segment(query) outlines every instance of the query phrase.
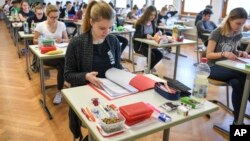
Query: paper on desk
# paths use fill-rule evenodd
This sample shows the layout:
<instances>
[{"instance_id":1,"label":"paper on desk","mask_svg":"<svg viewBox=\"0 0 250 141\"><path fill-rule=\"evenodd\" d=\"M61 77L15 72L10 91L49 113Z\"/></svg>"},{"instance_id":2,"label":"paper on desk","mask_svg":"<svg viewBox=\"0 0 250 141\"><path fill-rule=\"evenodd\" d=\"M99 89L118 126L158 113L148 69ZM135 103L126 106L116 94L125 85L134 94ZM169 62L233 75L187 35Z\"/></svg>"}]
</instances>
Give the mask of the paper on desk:
<instances>
[{"instance_id":1,"label":"paper on desk","mask_svg":"<svg viewBox=\"0 0 250 141\"><path fill-rule=\"evenodd\" d=\"M68 45L68 43L55 43L55 46L58 48L66 48Z\"/></svg>"},{"instance_id":2,"label":"paper on desk","mask_svg":"<svg viewBox=\"0 0 250 141\"><path fill-rule=\"evenodd\" d=\"M240 61L244 62L245 63L249 63L250 65L250 59L241 57L236 58Z\"/></svg>"}]
</instances>

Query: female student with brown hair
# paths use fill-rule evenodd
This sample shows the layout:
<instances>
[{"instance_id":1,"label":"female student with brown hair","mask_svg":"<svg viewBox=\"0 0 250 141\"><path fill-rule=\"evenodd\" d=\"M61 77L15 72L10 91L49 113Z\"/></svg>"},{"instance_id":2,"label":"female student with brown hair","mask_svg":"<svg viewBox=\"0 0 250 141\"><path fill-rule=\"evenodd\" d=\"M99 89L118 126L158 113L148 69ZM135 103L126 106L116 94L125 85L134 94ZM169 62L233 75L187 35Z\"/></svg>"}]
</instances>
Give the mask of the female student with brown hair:
<instances>
[{"instance_id":1,"label":"female student with brown hair","mask_svg":"<svg viewBox=\"0 0 250 141\"><path fill-rule=\"evenodd\" d=\"M234 60L239 56L247 58L249 58L247 52L239 51L237 49L238 44L239 46L239 42L242 37L241 31L244 24L247 18L247 12L242 8L235 8L230 12L228 16L225 20L221 27L219 27L212 32L208 42L207 51L208 64L210 65L211 71L210 78L229 83L232 87L233 88L232 95L232 102L234 110L234 120L233 124L235 124L238 119L241 102L243 93L246 76L245 74L238 71L219 66L215 64L217 60L218 61L227 59Z\"/></svg>"},{"instance_id":2,"label":"female student with brown hair","mask_svg":"<svg viewBox=\"0 0 250 141\"><path fill-rule=\"evenodd\" d=\"M36 26L33 41L35 45L36 43L37 45L39 36L42 36L46 38L54 39L56 43L68 42L68 36L66 31L66 27L64 23L59 21L58 22L59 15L59 11L56 6L52 5L48 5L46 8L46 12L47 20L40 23ZM58 72L57 75L57 86L58 92L54 98L53 103L56 104L60 104L62 98L61 89L63 89L64 83L64 58L59 58L57 59L50 60L46 60L45 59L44 64L50 66L54 66L56 67Z\"/></svg>"},{"instance_id":3,"label":"female student with brown hair","mask_svg":"<svg viewBox=\"0 0 250 141\"><path fill-rule=\"evenodd\" d=\"M101 83L99 79L105 77L105 73L109 68L114 67L119 69L123 69L120 63L120 47L118 39L113 35L109 33L113 24L114 14L112 8L106 2L102 1L91 1L88 5L83 21L83 33L71 39L65 57L65 71L64 75L66 81L70 83L72 87L84 85L91 83L97 87L101 88ZM77 116L71 108L69 110L69 125L74 137L81 140L83 137L81 133L81 122Z\"/></svg>"},{"instance_id":4,"label":"female student with brown hair","mask_svg":"<svg viewBox=\"0 0 250 141\"><path fill-rule=\"evenodd\" d=\"M140 38L153 39L154 34L157 32L156 24L157 16L157 11L155 7L153 6L149 6L138 21L136 22L135 29L134 38ZM136 52L143 55L147 57L148 55L148 45L137 41L134 41L134 48L135 52ZM163 56L161 52L156 48L154 48L152 49L151 60L151 64L150 69L153 69L156 64L161 60Z\"/></svg>"}]
</instances>

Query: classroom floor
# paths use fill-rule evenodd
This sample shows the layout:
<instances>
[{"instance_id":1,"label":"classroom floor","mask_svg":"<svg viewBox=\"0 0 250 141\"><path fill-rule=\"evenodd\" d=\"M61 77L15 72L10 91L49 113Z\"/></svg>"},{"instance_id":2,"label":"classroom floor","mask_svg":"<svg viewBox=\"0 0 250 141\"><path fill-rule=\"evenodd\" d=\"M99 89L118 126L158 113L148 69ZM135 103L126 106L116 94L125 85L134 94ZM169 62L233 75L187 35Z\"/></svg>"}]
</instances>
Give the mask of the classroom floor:
<instances>
[{"instance_id":1,"label":"classroom floor","mask_svg":"<svg viewBox=\"0 0 250 141\"><path fill-rule=\"evenodd\" d=\"M19 60L13 41L7 28L4 22L0 20L0 50L1 48L0 55L0 141L12 141L16 140L21 141L33 140L38 141L69 141L73 140L68 124L68 106L64 99L60 105L53 105L52 101L57 91L55 87L47 89L46 92L48 96L47 101L48 106L53 117L53 121L48 119L38 100L42 97L40 87L40 80L39 73L31 73L32 80L29 80L25 72L25 56L22 56ZM226 125L232 123L232 116L221 109L210 114L211 120L204 116L177 126L170 129L170 141L225 141L229 138L220 134L213 129L213 123L218 123ZM195 68L193 65L196 61L194 46L182 46L181 52L189 57L179 57L179 62L178 66L177 79L188 86L192 88ZM156 66L157 74L160 76L164 76L173 77L174 54L167 54L172 60L163 60ZM226 91L225 87L218 87L210 85L207 99L218 99L221 101L226 102L225 97ZM158 141L162 140L162 131L139 139L136 141ZM50 78L46 80L46 84L56 84L56 71L52 71ZM139 57L136 61L141 64L145 63L145 58ZM124 63L123 65L131 70L132 70L132 65L128 63ZM122 57L127 58L127 49ZM250 120L245 120L245 123L250 124ZM83 129L83 132L86 136L87 130ZM250 113L248 103L247 113ZM23 46L22 40L21 45Z\"/></svg>"}]
</instances>

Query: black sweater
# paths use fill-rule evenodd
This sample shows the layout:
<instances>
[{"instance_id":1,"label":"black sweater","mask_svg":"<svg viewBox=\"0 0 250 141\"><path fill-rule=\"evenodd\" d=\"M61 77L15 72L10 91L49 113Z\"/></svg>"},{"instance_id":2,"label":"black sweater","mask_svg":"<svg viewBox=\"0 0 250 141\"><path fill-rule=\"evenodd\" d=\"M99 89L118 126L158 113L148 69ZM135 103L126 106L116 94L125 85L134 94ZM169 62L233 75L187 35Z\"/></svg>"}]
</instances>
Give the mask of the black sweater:
<instances>
[{"instance_id":1,"label":"black sweater","mask_svg":"<svg viewBox=\"0 0 250 141\"><path fill-rule=\"evenodd\" d=\"M64 77L65 75L65 80L70 83L72 87L79 86L87 84L87 80L85 78L86 73L93 71L93 51L92 36L90 31L89 31L71 39L66 52L65 59L65 70ZM121 54L119 41L118 40L114 35L110 34L106 37L106 38L108 46L109 46L112 53L115 59L115 63L114 67L121 69L123 68L120 62L120 58Z\"/></svg>"}]
</instances>

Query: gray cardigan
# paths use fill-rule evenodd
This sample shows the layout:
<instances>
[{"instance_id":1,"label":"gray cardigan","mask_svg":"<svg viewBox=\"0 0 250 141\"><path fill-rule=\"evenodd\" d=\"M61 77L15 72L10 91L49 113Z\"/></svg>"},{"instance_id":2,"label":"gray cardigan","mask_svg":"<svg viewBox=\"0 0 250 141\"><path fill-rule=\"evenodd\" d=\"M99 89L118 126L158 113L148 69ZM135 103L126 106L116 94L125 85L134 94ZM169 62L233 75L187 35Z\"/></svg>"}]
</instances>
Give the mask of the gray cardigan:
<instances>
[{"instance_id":1,"label":"gray cardigan","mask_svg":"<svg viewBox=\"0 0 250 141\"><path fill-rule=\"evenodd\" d=\"M92 35L90 31L89 31L71 39L66 52L65 59L65 69L64 76L66 81L70 83L72 87L79 86L87 84L87 80L85 78L86 73L90 72L92 71L93 57L93 52ZM106 37L106 39L109 47L115 59L115 67L119 69L123 68L121 64L120 63L120 55L121 57L120 45L118 40L114 35L110 34Z\"/></svg>"}]
</instances>

